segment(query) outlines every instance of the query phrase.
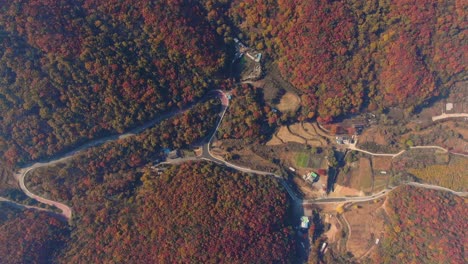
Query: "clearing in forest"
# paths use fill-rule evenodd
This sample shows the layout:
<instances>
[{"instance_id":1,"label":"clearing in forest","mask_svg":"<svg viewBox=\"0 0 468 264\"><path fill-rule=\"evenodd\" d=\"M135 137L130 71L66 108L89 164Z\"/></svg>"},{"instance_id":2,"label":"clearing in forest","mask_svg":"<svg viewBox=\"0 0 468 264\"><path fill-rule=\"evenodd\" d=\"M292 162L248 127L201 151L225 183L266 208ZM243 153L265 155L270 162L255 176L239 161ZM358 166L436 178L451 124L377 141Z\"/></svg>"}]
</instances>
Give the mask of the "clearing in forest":
<instances>
[{"instance_id":1,"label":"clearing in forest","mask_svg":"<svg viewBox=\"0 0 468 264\"><path fill-rule=\"evenodd\" d=\"M300 105L300 98L295 94L291 92L288 92L282 96L280 102L277 106L278 110L280 110L282 112L296 112L298 109Z\"/></svg>"}]
</instances>

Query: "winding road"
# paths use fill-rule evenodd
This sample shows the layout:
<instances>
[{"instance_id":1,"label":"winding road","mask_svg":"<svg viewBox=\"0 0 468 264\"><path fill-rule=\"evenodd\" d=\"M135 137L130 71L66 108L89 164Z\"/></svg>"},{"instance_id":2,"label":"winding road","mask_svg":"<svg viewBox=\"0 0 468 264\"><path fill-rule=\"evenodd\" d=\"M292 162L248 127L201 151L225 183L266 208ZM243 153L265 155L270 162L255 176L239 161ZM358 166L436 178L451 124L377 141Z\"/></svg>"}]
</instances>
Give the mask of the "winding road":
<instances>
[{"instance_id":1,"label":"winding road","mask_svg":"<svg viewBox=\"0 0 468 264\"><path fill-rule=\"evenodd\" d=\"M369 196L355 197L339 197L315 199L304 200L299 197L287 183L282 176L270 172L251 169L233 164L211 154L210 149L211 144L221 124L229 105L228 94L220 90L215 90L216 93L221 101L222 105L220 116L218 123L212 134L202 146L202 152L200 156L194 158L180 159L168 162L164 162L164 164L177 164L191 160L207 160L243 172L269 176L277 178L288 193L294 202L302 205L313 204L341 203L346 202L363 202L378 199L386 195L395 188L387 189L375 194ZM152 120L126 133L119 135L115 135L91 141L57 158L44 162L40 162L28 165L15 174L15 178L18 180L20 187L26 195L42 203L57 207L63 212L60 214L69 220L72 218L72 211L70 207L63 203L51 200L32 193L27 188L24 182L29 173L37 168L49 166L63 162L90 148L109 142L136 135L148 128L155 125L163 120L182 113L191 109L193 105L184 109L170 112ZM442 187L433 185L416 183L408 183L406 184L425 188L450 192L456 195L467 196L468 192L458 192ZM359 149L354 144L346 146L348 149L358 151L376 156L386 156L397 157L406 151L404 150L394 154L374 153ZM413 148L436 148L449 152L445 149L437 146L418 146ZM5 200L0 197L0 202Z\"/></svg>"},{"instance_id":2,"label":"winding road","mask_svg":"<svg viewBox=\"0 0 468 264\"><path fill-rule=\"evenodd\" d=\"M92 140L84 144L79 147L60 156L43 162L38 162L27 165L19 170L15 175L21 189L27 196L40 202L45 204L59 208L62 212L61 214L69 221L72 217L72 209L66 204L37 195L28 190L25 184L26 178L30 172L37 168L51 166L65 161L90 148L104 144L104 143L118 140L137 135L148 128L153 126L164 120L185 112L193 108L194 104L183 109L172 111L162 115L150 121L123 134L109 136L100 139ZM217 90L216 92L225 96L223 92ZM200 99L204 101L204 98Z\"/></svg>"}]
</instances>

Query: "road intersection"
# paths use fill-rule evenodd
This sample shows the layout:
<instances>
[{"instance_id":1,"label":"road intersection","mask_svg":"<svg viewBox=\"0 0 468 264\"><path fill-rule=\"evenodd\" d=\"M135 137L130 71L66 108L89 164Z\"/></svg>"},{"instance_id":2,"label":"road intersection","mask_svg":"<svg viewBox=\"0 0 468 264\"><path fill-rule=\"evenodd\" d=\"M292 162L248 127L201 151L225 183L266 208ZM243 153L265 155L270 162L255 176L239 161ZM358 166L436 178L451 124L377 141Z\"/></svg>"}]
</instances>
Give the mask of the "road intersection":
<instances>
[{"instance_id":1,"label":"road intersection","mask_svg":"<svg viewBox=\"0 0 468 264\"><path fill-rule=\"evenodd\" d=\"M193 158L186 158L160 163L163 164L179 164L183 162L197 160L207 160L242 172L268 176L277 178L285 189L293 201L302 205L353 202L363 202L378 199L386 195L394 189L387 189L375 194L369 196L353 197L340 197L311 199L303 200L288 184L283 176L275 174L271 172L255 170L236 165L215 156L210 152L210 146L221 124L229 105L229 101L228 94L220 90L214 90L222 104L220 116L219 120L212 134L202 146L202 152L200 156ZM50 166L67 160L88 149L102 144L108 142L136 135L148 128L155 125L163 120L182 113L191 109L193 105L185 109L170 112L152 120L147 123L128 132L120 135L115 135L91 141L61 156L46 162L40 162L28 165L20 170L15 176L19 183L20 187L26 195L42 203L59 208L62 212L61 214L68 220L72 218L72 211L70 207L63 203L51 200L32 193L26 186L24 182L29 173L36 168ZM425 188L450 192L456 195L467 196L468 192L457 192L443 187L425 184L415 183L408 183L406 184ZM348 149L362 152L372 155L397 157L406 151L404 150L394 154L374 153L359 149L354 145L348 146ZM437 146L419 146L411 148L436 148L449 151Z\"/></svg>"}]
</instances>

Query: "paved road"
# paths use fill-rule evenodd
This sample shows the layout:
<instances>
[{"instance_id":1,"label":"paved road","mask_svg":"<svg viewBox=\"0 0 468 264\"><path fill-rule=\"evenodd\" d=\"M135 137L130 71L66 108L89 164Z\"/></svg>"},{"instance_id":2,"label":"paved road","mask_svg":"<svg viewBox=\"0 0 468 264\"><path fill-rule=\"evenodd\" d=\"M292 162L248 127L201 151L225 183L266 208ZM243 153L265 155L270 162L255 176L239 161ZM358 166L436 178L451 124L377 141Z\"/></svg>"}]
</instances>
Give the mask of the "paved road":
<instances>
[{"instance_id":1,"label":"paved road","mask_svg":"<svg viewBox=\"0 0 468 264\"><path fill-rule=\"evenodd\" d=\"M233 164L213 155L210 151L210 147L217 130L222 122L226 111L229 106L229 101L226 94L221 91L216 91L220 93L223 106L222 113L215 130L210 138L202 147L202 153L200 158L206 160L232 168L239 171L261 175L265 175L274 177L280 180L281 183L292 199L296 202L300 202L304 205L309 204L322 204L331 203L354 202L364 202L378 199L386 195L394 189L386 189L378 193L369 196L355 197L341 197L325 198L304 200L298 197L298 196L286 182L282 176L269 172L256 170ZM443 191L448 191L456 195L466 196L467 192L457 192L450 189L434 185L414 183L407 183L410 185L431 189ZM373 153L356 148L356 143L348 145L348 149L359 151L376 156L390 156L394 158L404 153L405 149L395 154ZM438 146L417 146L411 148L436 148L448 152L448 150Z\"/></svg>"},{"instance_id":2,"label":"paved road","mask_svg":"<svg viewBox=\"0 0 468 264\"><path fill-rule=\"evenodd\" d=\"M404 153L405 151L406 150L401 150L400 152L392 154L390 153L374 153L364 150L357 148L356 145L357 142L356 142L353 144L346 145L346 147L347 149L361 152L374 156L384 156L393 157L393 158L398 156Z\"/></svg>"},{"instance_id":3,"label":"paved road","mask_svg":"<svg viewBox=\"0 0 468 264\"><path fill-rule=\"evenodd\" d=\"M427 184L412 182L411 183L407 183L407 185L409 185L429 189L441 191L451 192L452 194L465 197L468 196L468 192L461 192L455 191L451 189L436 185Z\"/></svg>"},{"instance_id":4,"label":"paved road","mask_svg":"<svg viewBox=\"0 0 468 264\"><path fill-rule=\"evenodd\" d=\"M37 163L25 169L20 170L20 172L15 175L18 180L21 189L27 196L40 202L52 206L59 208L62 212L61 214L67 219L71 219L72 215L72 211L70 207L63 203L45 198L38 195L34 194L27 189L25 185L24 180L28 173L37 168L45 166L49 166L67 159L71 157L67 157L62 159L52 161L48 163Z\"/></svg>"},{"instance_id":5,"label":"paved road","mask_svg":"<svg viewBox=\"0 0 468 264\"><path fill-rule=\"evenodd\" d=\"M19 172L15 174L15 177L18 181L21 189L27 196L40 202L52 206L54 206L62 210L62 215L67 219L71 219L72 215L72 211L70 207L63 203L44 198L29 191L25 185L25 179L31 171L37 168L49 166L63 162L92 147L104 144L104 143L114 141L136 135L148 128L153 126L162 121L169 118L187 111L191 109L195 105L192 105L183 109L169 112L158 117L136 128L135 128L124 134L114 135L90 141L80 146L75 149L64 154L59 157L53 158L51 160L29 164L19 170Z\"/></svg>"},{"instance_id":6,"label":"paved road","mask_svg":"<svg viewBox=\"0 0 468 264\"><path fill-rule=\"evenodd\" d=\"M33 209L37 210L51 212L47 209L35 206L26 205L22 204L16 202L3 197L0 197L0 202L4 202L9 204L17 208L23 209L25 208L29 209Z\"/></svg>"},{"instance_id":7,"label":"paved road","mask_svg":"<svg viewBox=\"0 0 468 264\"><path fill-rule=\"evenodd\" d=\"M434 116L432 117L432 121L436 121L451 118L458 118L463 117L468 118L468 113L460 113L448 114L444 113L443 114L436 116Z\"/></svg>"},{"instance_id":8,"label":"paved road","mask_svg":"<svg viewBox=\"0 0 468 264\"><path fill-rule=\"evenodd\" d=\"M206 143L203 144L201 156L196 158L182 159L166 162L170 164L178 164L190 160L195 160L199 159L208 160L242 172L270 176L277 178L295 202L305 204L319 204L349 202L363 202L377 199L389 193L392 190L386 190L370 196L358 197L340 197L316 199L302 200L292 189L287 183L282 176L269 172L256 170L236 165L226 161L221 158L213 156L210 151L210 146L215 135L221 124L229 105L228 95L220 90L215 90L222 103L220 118L216 127ZM62 210L62 214L66 219L71 219L72 215L72 211L70 207L57 201L50 200L32 193L27 188L24 183L28 173L37 168L41 167L50 166L65 161L83 151L92 147L100 145L104 143L128 137L133 136L158 123L163 120L184 112L191 109L193 105L185 109L170 112L152 120L124 134L111 136L91 141L65 154L58 158L43 162L31 164L21 169L15 176L19 183L21 188L26 195L42 203L57 207ZM376 156L388 156L395 157L405 152L405 149L396 154L374 153L356 148L356 144L348 145L348 149L362 152ZM414 183L410 185L439 190L449 191L457 195L467 196L465 192L456 192L452 190L438 186ZM437 146L420 146L412 148L438 148L447 151L449 151Z\"/></svg>"}]
</instances>

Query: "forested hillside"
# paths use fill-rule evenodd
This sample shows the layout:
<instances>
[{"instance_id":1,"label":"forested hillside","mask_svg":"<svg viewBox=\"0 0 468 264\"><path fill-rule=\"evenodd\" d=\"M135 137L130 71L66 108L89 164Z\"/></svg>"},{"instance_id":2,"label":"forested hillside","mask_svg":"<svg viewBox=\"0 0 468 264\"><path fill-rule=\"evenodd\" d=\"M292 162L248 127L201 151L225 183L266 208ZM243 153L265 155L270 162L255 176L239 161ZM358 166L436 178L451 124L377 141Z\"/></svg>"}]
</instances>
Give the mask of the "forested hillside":
<instances>
[{"instance_id":1,"label":"forested hillside","mask_svg":"<svg viewBox=\"0 0 468 264\"><path fill-rule=\"evenodd\" d=\"M449 193L407 186L403 186L389 194L388 204L390 215L390 222L387 226L382 246L374 263L465 263L466 254L463 250L466 244L467 230L466 216L468 212L465 198L455 196Z\"/></svg>"},{"instance_id":2,"label":"forested hillside","mask_svg":"<svg viewBox=\"0 0 468 264\"><path fill-rule=\"evenodd\" d=\"M200 144L205 137L213 132L215 125L218 120L219 104L218 100L210 100L204 103L199 103L192 109L182 114L166 120L146 130L138 136L130 137L107 143L101 146L90 149L68 162L52 167L39 168L33 171L30 180L25 181L34 193L44 194L55 200L64 201L71 205L79 216L82 210L82 203L81 199L105 202L107 198L114 197L118 200L129 193L134 191L141 175L126 172L152 163L156 160L165 160L164 148L177 149L188 148L193 144ZM90 189L94 188L95 192L89 193Z\"/></svg>"},{"instance_id":3,"label":"forested hillside","mask_svg":"<svg viewBox=\"0 0 468 264\"><path fill-rule=\"evenodd\" d=\"M166 110L194 102L215 85L227 68L227 54L234 51L229 45L235 36L268 55L278 66L283 77L303 92L300 119L317 117L321 121L327 122L340 115L357 112L363 109L374 110L396 105L412 110L416 106L445 91L455 81L465 77L465 55L468 51L464 14L467 5L458 0L444 1L420 0L416 2L403 0L395 1L326 1L322 0L304 1L285 0L233 1L188 1L80 0L37 1L2 0L0 11L0 154L11 165L19 164L53 155L87 140L110 133L119 133L155 117Z\"/></svg>"},{"instance_id":4,"label":"forested hillside","mask_svg":"<svg viewBox=\"0 0 468 264\"><path fill-rule=\"evenodd\" d=\"M63 0L55 1L13 1L0 1L0 129L0 154L11 164L18 164L55 154L81 142L109 133L119 133L155 117L171 108L180 107L196 100L206 93L215 74L224 66L224 46L205 16L203 9L196 1L97 1L92 0L74 1Z\"/></svg>"},{"instance_id":5,"label":"forested hillside","mask_svg":"<svg viewBox=\"0 0 468 264\"><path fill-rule=\"evenodd\" d=\"M291 230L287 225L286 213L288 209L287 195L277 182L268 177L261 177L243 174L210 163L200 162L170 167L161 173L148 168L144 170L134 169L121 170L116 172L102 172L81 176L80 182L70 176L61 180L68 189L68 182L74 182L76 187L72 189L73 197L67 201L74 206L74 227L69 241L57 261L61 263L95 263L110 262L133 263L248 263L254 260L258 263L287 263L292 257L293 244ZM86 165L75 168L51 168L50 175L60 174L63 170L81 175L80 170L86 170Z\"/></svg>"},{"instance_id":6,"label":"forested hillside","mask_svg":"<svg viewBox=\"0 0 468 264\"><path fill-rule=\"evenodd\" d=\"M468 51L465 15L467 4L460 0L442 1L423 0L413 1L368 0L338 1L313 0L309 1L279 0L240 1L234 0L229 14L232 20L240 28L243 39L258 49L263 49L276 59L283 76L295 86L304 92L302 116L307 119L318 115L322 121L329 121L336 116L365 109L374 110L390 106L402 106L409 110L448 89L454 81L466 77L466 60L465 55Z\"/></svg>"},{"instance_id":7,"label":"forested hillside","mask_svg":"<svg viewBox=\"0 0 468 264\"><path fill-rule=\"evenodd\" d=\"M68 229L67 224L50 215L46 212L41 212L34 210L22 210L11 206L4 202L0 202L0 262L5 264L20 263L49 263L55 258L57 253L65 243L68 237Z\"/></svg>"},{"instance_id":8,"label":"forested hillside","mask_svg":"<svg viewBox=\"0 0 468 264\"><path fill-rule=\"evenodd\" d=\"M267 106L263 100L261 89L257 89L249 85L245 84L232 89L232 100L221 125L218 131L218 138L243 139L251 141L261 141L267 138L267 134L276 126L276 123L279 118L277 113L271 111L271 107Z\"/></svg>"}]
</instances>

